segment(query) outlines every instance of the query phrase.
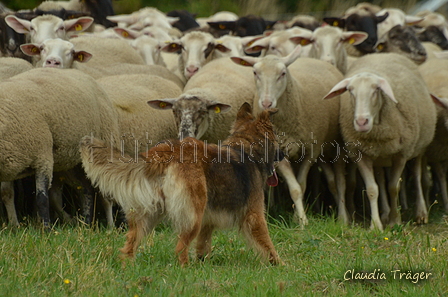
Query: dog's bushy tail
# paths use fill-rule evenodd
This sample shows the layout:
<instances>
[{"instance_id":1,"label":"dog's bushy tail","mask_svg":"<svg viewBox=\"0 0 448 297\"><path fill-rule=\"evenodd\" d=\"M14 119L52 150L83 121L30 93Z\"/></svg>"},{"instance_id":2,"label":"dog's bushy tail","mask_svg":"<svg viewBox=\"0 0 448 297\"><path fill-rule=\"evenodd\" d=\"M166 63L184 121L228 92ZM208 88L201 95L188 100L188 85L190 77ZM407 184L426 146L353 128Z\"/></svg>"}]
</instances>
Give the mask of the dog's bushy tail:
<instances>
[{"instance_id":1,"label":"dog's bushy tail","mask_svg":"<svg viewBox=\"0 0 448 297\"><path fill-rule=\"evenodd\" d=\"M121 156L121 152L109 146L104 142L91 136L86 136L81 139L80 149L82 164L86 173L87 177L91 180L93 185L98 187L103 194L109 196L119 204L125 212L137 209L143 212L152 212L161 206L159 203L160 198L158 194L154 192L154 187L148 179L146 174L147 164L143 161L135 163L126 163L120 160L117 156Z\"/></svg>"}]
</instances>

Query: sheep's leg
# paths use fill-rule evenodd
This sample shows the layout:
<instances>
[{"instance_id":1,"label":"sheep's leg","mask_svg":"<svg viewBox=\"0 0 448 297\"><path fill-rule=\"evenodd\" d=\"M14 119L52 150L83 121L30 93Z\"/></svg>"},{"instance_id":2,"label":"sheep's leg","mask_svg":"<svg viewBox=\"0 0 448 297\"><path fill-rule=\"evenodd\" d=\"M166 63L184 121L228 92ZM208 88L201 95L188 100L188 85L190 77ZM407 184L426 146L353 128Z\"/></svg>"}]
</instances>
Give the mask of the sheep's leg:
<instances>
[{"instance_id":1,"label":"sheep's leg","mask_svg":"<svg viewBox=\"0 0 448 297\"><path fill-rule=\"evenodd\" d=\"M113 228L115 225L113 217L113 203L112 199L108 197L104 197L101 193L97 194L99 195L102 205L104 209L107 221L107 224L109 228Z\"/></svg>"},{"instance_id":2,"label":"sheep's leg","mask_svg":"<svg viewBox=\"0 0 448 297\"><path fill-rule=\"evenodd\" d=\"M346 202L347 210L350 215L350 216L354 221L354 214L356 209L355 206L354 199L356 187L356 178L357 168L356 164L352 163L348 163L346 167L347 168L346 187Z\"/></svg>"},{"instance_id":3,"label":"sheep's leg","mask_svg":"<svg viewBox=\"0 0 448 297\"><path fill-rule=\"evenodd\" d=\"M378 185L376 184L372 160L368 156L364 156L357 164L361 175L365 183L366 187L367 195L370 203L371 209L371 224L370 228L372 229L377 228L383 231L383 226L380 219L378 207L378 193L379 195Z\"/></svg>"},{"instance_id":4,"label":"sheep's leg","mask_svg":"<svg viewBox=\"0 0 448 297\"><path fill-rule=\"evenodd\" d=\"M400 197L401 208L404 210L408 209L409 208L408 203L407 186L407 176L406 171L404 171L401 177L402 181L403 182L401 182L403 186L400 187L399 197Z\"/></svg>"},{"instance_id":5,"label":"sheep's leg","mask_svg":"<svg viewBox=\"0 0 448 297\"><path fill-rule=\"evenodd\" d=\"M202 225L200 232L197 239L196 251L198 259L203 260L208 256L211 254L212 234L214 230L214 226L212 225Z\"/></svg>"},{"instance_id":6,"label":"sheep's leg","mask_svg":"<svg viewBox=\"0 0 448 297\"><path fill-rule=\"evenodd\" d=\"M428 223L428 212L425 200L423 193L421 182L422 168L422 156L417 156L412 162L412 172L415 185L416 193L416 223L421 224Z\"/></svg>"},{"instance_id":7,"label":"sheep's leg","mask_svg":"<svg viewBox=\"0 0 448 297\"><path fill-rule=\"evenodd\" d=\"M426 157L424 156L422 160L422 187L426 203L426 205L430 205L430 192L433 185L433 183L431 177L431 171L428 167L428 165ZM402 209L405 209L403 205L402 203Z\"/></svg>"},{"instance_id":8,"label":"sheep's leg","mask_svg":"<svg viewBox=\"0 0 448 297\"><path fill-rule=\"evenodd\" d=\"M63 181L64 177L59 175L60 174L55 174L55 178L53 178L52 185L50 189L49 190L49 200L51 205L54 209L60 218L65 222L72 222L73 218L63 209L63 203L62 199L63 193L62 195L63 189Z\"/></svg>"},{"instance_id":9,"label":"sheep's leg","mask_svg":"<svg viewBox=\"0 0 448 297\"><path fill-rule=\"evenodd\" d=\"M293 200L295 208L295 215L299 222L299 224L303 226L308 224L308 222L304 208L303 195L302 189L296 178L292 169L291 165L288 160L287 161L285 157L281 162L277 163L277 167L280 173L285 180L288 186L290 193L290 195Z\"/></svg>"},{"instance_id":10,"label":"sheep's leg","mask_svg":"<svg viewBox=\"0 0 448 297\"><path fill-rule=\"evenodd\" d=\"M385 169L382 167L374 167L375 174L377 183L379 187L379 198L380 206L381 220L383 224L384 225L388 224L390 212L390 209L388 196L386 184Z\"/></svg>"},{"instance_id":11,"label":"sheep's leg","mask_svg":"<svg viewBox=\"0 0 448 297\"><path fill-rule=\"evenodd\" d=\"M447 214L448 212L448 201L447 180L447 172L448 162L437 162L433 164L434 170L438 180L441 190L441 194L444 205L444 210Z\"/></svg>"},{"instance_id":12,"label":"sheep's leg","mask_svg":"<svg viewBox=\"0 0 448 297\"><path fill-rule=\"evenodd\" d=\"M48 175L36 173L36 201L39 218L43 221L44 228L49 228L50 226L49 200L49 191L51 176L49 177Z\"/></svg>"},{"instance_id":13,"label":"sheep's leg","mask_svg":"<svg viewBox=\"0 0 448 297\"><path fill-rule=\"evenodd\" d=\"M338 220L343 223L348 224L349 222L349 216L348 218L345 202L345 192L346 188L345 173L345 167L343 162L341 158L341 161L338 161L332 166L327 163L323 162L319 163L326 177L329 188L338 206Z\"/></svg>"},{"instance_id":14,"label":"sheep's leg","mask_svg":"<svg viewBox=\"0 0 448 297\"><path fill-rule=\"evenodd\" d=\"M402 174L406 164L406 160L402 157L398 156L393 160L390 172L388 187L390 202L390 206L389 225L392 226L396 224L400 225L402 223L401 219L401 215L398 206L398 202L400 186L400 182ZM418 172L419 177L418 178L418 182L420 186L420 193L421 191L421 167ZM418 162L418 166L421 166L421 157Z\"/></svg>"},{"instance_id":15,"label":"sheep's leg","mask_svg":"<svg viewBox=\"0 0 448 297\"><path fill-rule=\"evenodd\" d=\"M1 197L5 206L7 212L9 224L13 226L18 227L19 226L19 222L18 220L14 202L14 185L12 181L10 182L1 182L0 186L1 188Z\"/></svg>"}]
</instances>

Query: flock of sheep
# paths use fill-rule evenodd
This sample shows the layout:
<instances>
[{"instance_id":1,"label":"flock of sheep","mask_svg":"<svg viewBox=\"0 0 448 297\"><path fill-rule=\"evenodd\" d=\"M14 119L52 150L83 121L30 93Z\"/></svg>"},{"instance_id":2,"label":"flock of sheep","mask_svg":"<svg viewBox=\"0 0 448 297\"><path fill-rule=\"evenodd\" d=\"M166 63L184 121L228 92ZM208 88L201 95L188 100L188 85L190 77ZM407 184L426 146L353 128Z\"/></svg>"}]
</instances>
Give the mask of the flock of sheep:
<instances>
[{"instance_id":1,"label":"flock of sheep","mask_svg":"<svg viewBox=\"0 0 448 297\"><path fill-rule=\"evenodd\" d=\"M353 221L357 196L353 194L357 184L364 183L371 213L371 227L381 229L386 225L401 224L400 208L408 207L407 198L415 197L415 220L419 223L428 223L428 195L431 184L436 184L448 212L447 176L448 152L448 93L445 82L448 77L448 62L443 51L448 35L447 23L443 15L427 12L412 17L397 9L384 9L364 3L348 9L343 16L325 19L327 26L309 16L299 16L287 22L278 22L269 30L270 23L261 20L265 28L253 35L238 34L239 17L229 12L220 12L206 19L196 19L197 27L182 31L173 26L183 20L148 7L127 15L107 16L117 26L106 28L89 15L65 20L55 15L55 11L83 10L82 1L46 1L39 8L50 12L28 20L10 12L4 18L8 26L26 37L26 43L20 45L22 53L30 57L32 63L20 58L0 57L0 152L1 194L11 225L19 225L14 205L14 181L35 174L38 215L46 225L50 224L49 200L63 218L69 219L62 206L61 188L67 185L83 185L83 216L90 223L92 198L96 193L80 166L79 143L84 135L94 135L133 157L111 156L125 162L139 162L140 154L164 139L194 137L216 144L227 137L239 107L245 102L252 103L256 112L273 107L279 110L273 119L285 158L276 165L293 199L295 216L301 225L307 225L305 197L309 172L314 165L325 175L326 185L336 201L339 219L346 224ZM113 226L112 207L113 196L101 199L106 210L108 225ZM408 179L414 187L411 195L404 196ZM250 16L243 24L259 22L261 18ZM224 29L232 23L231 32L213 28Z\"/></svg>"}]
</instances>

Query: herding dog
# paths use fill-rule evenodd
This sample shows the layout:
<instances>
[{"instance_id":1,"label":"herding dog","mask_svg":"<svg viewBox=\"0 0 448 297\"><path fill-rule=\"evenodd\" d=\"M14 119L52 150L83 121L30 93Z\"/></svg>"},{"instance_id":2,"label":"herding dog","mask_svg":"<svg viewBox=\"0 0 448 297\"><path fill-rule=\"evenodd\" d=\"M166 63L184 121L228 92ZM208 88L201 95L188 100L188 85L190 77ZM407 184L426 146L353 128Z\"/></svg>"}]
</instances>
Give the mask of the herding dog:
<instances>
[{"instance_id":1,"label":"herding dog","mask_svg":"<svg viewBox=\"0 0 448 297\"><path fill-rule=\"evenodd\" d=\"M111 150L103 142L88 135L81 140L81 150L82 163L88 176L101 192L114 198L122 207L126 215L129 227L126 244L121 250L124 258L128 257L133 258L143 237L150 233L161 220L166 216L170 219L179 235L175 251L182 266L188 262L188 251L190 243L197 237L197 255L201 260L210 254L212 233L215 228L237 226L243 232L249 243L273 264L282 263L269 236L264 210L264 183L267 179L269 184L276 183L276 176L267 178L272 173L277 144L270 117L277 110L273 109L263 111L256 119L252 114L252 107L246 102L240 109L230 136L219 146L191 138L163 142L140 155L143 159L136 163L110 162ZM121 155L118 150L111 153Z\"/></svg>"}]
</instances>

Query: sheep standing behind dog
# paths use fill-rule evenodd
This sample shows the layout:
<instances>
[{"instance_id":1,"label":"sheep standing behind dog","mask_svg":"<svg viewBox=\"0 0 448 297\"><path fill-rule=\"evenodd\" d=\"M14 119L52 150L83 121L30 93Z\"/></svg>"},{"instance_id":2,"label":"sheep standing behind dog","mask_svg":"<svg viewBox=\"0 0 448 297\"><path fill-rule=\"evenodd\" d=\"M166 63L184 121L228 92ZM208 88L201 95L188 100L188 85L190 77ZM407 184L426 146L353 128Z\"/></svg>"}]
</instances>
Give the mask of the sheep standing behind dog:
<instances>
[{"instance_id":1,"label":"sheep standing behind dog","mask_svg":"<svg viewBox=\"0 0 448 297\"><path fill-rule=\"evenodd\" d=\"M398 208L399 181L406 162L415 157L413 172L417 188L417 222L421 223L429 221L421 187L421 158L434 135L436 120L436 109L426 86L415 64L407 58L399 55L391 54L371 54L358 59L346 75L347 78L336 84L325 98L331 98L349 90L353 100L341 100L340 119L341 131L348 148L352 152L359 151L363 156L358 159L357 166L366 184L367 195L371 205L371 228L384 229L379 216L378 203L378 186L375 180L374 167L392 167L388 185L390 204L389 224L401 224L401 218Z\"/></svg>"},{"instance_id":2,"label":"sheep standing behind dog","mask_svg":"<svg viewBox=\"0 0 448 297\"><path fill-rule=\"evenodd\" d=\"M295 205L295 214L301 224L306 225L308 221L306 215L303 201L308 173L312 165L318 162L322 167L326 175L329 187L338 204L338 218L347 224L349 220L345 205L345 181L343 172L344 166L343 160L338 156L335 148L341 138L338 125L339 99L332 102L320 100L331 88L335 84L344 77L335 67L326 62L311 58L299 58L301 48L299 44L288 56L280 57L271 55L261 58L246 57L240 58L231 57L233 61L238 64L252 67L258 95L254 97L255 110L258 111L272 107L280 109L273 120L281 139L280 148L284 151L290 162L286 160L278 164L279 171L284 177ZM292 165L298 165L297 179L292 169Z\"/></svg>"},{"instance_id":3,"label":"sheep standing behind dog","mask_svg":"<svg viewBox=\"0 0 448 297\"><path fill-rule=\"evenodd\" d=\"M222 145L208 144L193 138L187 138L183 141L169 140L143 154L145 161L131 164L110 160L110 151L105 142L88 136L83 138L80 149L84 167L88 177L97 185L104 194L114 197L124 210L130 228L127 234L127 242L121 251L124 257L134 258L142 238L151 232L166 215L180 235L175 250L181 265L187 264L189 245L197 237L197 256L202 259L210 255L212 231L216 228L239 227L249 241L261 254L273 264L279 264L281 261L270 239L264 213L264 201L263 184L272 172L275 155L276 139L269 116L276 111L271 109L262 112L256 119L252 114L252 109L246 102L239 110L231 135Z\"/></svg>"},{"instance_id":4,"label":"sheep standing behind dog","mask_svg":"<svg viewBox=\"0 0 448 297\"><path fill-rule=\"evenodd\" d=\"M0 182L10 182L34 174L36 175L36 195L38 211L40 217L47 226L50 221L48 191L50 187L54 171L63 171L71 169L80 163L79 148L79 141L85 134L92 134L110 141L112 135L118 135L117 116L107 96L94 79L76 70L65 70L40 68L30 70L0 83L1 92L0 97L0 114L2 119L0 126ZM14 198L13 191L9 190L10 196L1 196L6 205L10 205ZM11 224L18 225L16 214L7 212Z\"/></svg>"}]
</instances>

